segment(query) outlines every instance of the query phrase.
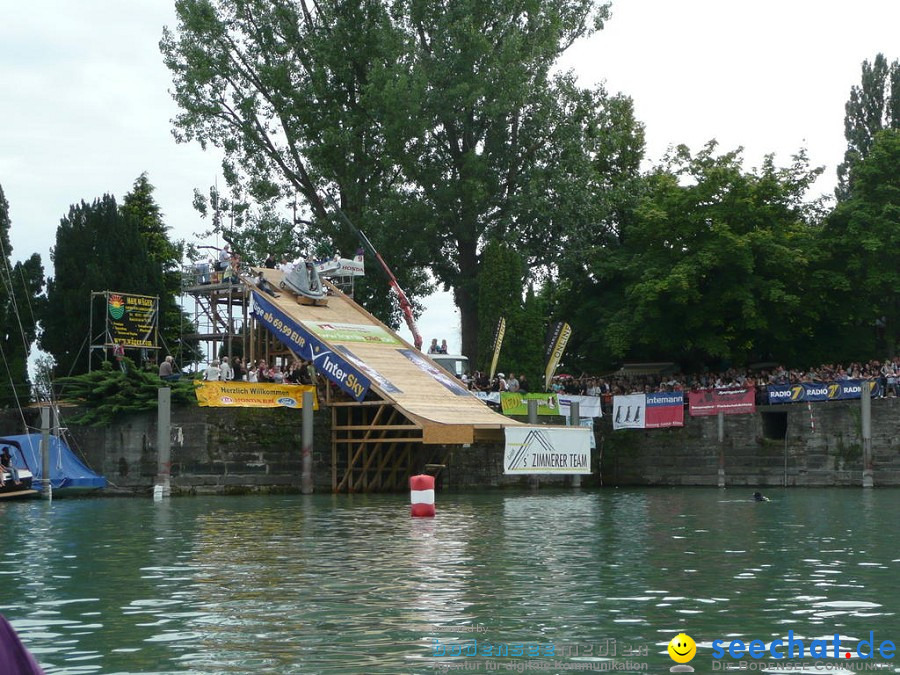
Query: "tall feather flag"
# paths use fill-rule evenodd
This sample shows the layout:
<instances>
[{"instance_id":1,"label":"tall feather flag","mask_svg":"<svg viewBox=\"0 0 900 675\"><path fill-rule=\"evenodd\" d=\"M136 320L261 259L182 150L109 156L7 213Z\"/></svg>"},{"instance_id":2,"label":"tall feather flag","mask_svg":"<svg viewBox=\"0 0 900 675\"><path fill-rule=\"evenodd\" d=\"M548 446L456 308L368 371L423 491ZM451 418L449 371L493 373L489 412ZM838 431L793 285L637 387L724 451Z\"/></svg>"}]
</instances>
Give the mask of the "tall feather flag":
<instances>
[{"instance_id":1,"label":"tall feather flag","mask_svg":"<svg viewBox=\"0 0 900 675\"><path fill-rule=\"evenodd\" d=\"M502 343L505 335L505 317L500 317L493 336L493 353L489 375L489 379L493 379L498 361Z\"/></svg>"},{"instance_id":2,"label":"tall feather flag","mask_svg":"<svg viewBox=\"0 0 900 675\"><path fill-rule=\"evenodd\" d=\"M551 325L548 330L545 348L545 356L546 364L544 389L548 390L553 376L559 363L571 334L571 327L566 323L560 322Z\"/></svg>"}]
</instances>

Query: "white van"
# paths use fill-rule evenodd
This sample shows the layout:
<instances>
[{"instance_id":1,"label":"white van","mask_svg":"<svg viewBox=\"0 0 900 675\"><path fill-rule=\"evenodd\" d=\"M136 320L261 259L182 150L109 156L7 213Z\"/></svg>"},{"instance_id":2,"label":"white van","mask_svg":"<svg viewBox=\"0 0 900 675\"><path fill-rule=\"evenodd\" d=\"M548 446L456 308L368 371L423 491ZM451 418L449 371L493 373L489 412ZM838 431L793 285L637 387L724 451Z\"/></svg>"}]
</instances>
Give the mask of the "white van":
<instances>
[{"instance_id":1,"label":"white van","mask_svg":"<svg viewBox=\"0 0 900 675\"><path fill-rule=\"evenodd\" d=\"M458 376L470 372L469 367L468 358L463 355L433 354L429 354L428 357L452 374Z\"/></svg>"}]
</instances>

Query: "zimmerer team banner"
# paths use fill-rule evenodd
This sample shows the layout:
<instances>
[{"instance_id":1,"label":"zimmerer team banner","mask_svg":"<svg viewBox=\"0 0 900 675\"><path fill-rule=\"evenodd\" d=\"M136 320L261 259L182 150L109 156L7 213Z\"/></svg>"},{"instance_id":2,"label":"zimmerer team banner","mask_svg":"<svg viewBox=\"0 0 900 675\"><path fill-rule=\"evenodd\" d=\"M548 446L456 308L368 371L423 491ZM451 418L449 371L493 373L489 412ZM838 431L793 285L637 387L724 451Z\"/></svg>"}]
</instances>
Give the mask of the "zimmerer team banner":
<instances>
[{"instance_id":1,"label":"zimmerer team banner","mask_svg":"<svg viewBox=\"0 0 900 675\"><path fill-rule=\"evenodd\" d=\"M259 293L252 291L253 303L252 314L275 335L277 339L302 358L312 362L317 372L324 375L357 401L363 401L371 385L370 379L346 359L335 352L299 323L291 319Z\"/></svg>"},{"instance_id":2,"label":"zimmerer team banner","mask_svg":"<svg viewBox=\"0 0 900 675\"><path fill-rule=\"evenodd\" d=\"M714 389L689 392L689 412L691 416L704 416L721 414L745 414L755 412L755 388L737 388L735 389Z\"/></svg>"},{"instance_id":3,"label":"zimmerer team banner","mask_svg":"<svg viewBox=\"0 0 900 675\"><path fill-rule=\"evenodd\" d=\"M657 392L646 394L636 394L613 397L613 430L632 428L644 429L657 428L680 427L684 426L684 401L682 392Z\"/></svg>"},{"instance_id":4,"label":"zimmerer team banner","mask_svg":"<svg viewBox=\"0 0 900 675\"><path fill-rule=\"evenodd\" d=\"M313 410L319 409L315 386L311 385L286 385L271 383L251 383L239 381L204 381L197 383L195 392L200 407L246 407L269 408L277 407L302 408L303 392L310 391L313 395Z\"/></svg>"},{"instance_id":5,"label":"zimmerer team banner","mask_svg":"<svg viewBox=\"0 0 900 675\"><path fill-rule=\"evenodd\" d=\"M557 427L516 425L505 428L504 473L524 475L535 474L591 474L590 429L582 427L561 428Z\"/></svg>"},{"instance_id":6,"label":"zimmerer team banner","mask_svg":"<svg viewBox=\"0 0 900 675\"><path fill-rule=\"evenodd\" d=\"M870 396L876 395L875 381L853 380L846 380L837 382L823 383L803 383L792 385L767 385L768 404L799 402L805 401L812 402L831 400L860 399L864 384L868 384Z\"/></svg>"}]
</instances>

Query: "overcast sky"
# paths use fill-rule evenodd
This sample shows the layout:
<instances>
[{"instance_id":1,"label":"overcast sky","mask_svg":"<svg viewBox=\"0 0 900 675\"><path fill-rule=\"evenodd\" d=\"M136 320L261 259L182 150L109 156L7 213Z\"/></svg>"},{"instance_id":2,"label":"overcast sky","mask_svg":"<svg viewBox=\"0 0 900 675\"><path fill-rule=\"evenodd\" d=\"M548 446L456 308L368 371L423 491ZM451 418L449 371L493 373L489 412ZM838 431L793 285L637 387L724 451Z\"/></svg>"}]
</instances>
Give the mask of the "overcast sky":
<instances>
[{"instance_id":1,"label":"overcast sky","mask_svg":"<svg viewBox=\"0 0 900 675\"><path fill-rule=\"evenodd\" d=\"M616 0L612 17L605 31L572 47L563 64L576 70L586 86L604 82L610 91L620 91L634 98L637 116L646 125L648 160L657 161L671 144L687 143L693 150L715 137L724 151L743 145L747 166L758 166L764 154L774 152L779 163L786 164L799 148L806 147L813 163L827 168L815 191L830 194L844 150L843 110L851 85L859 83L861 62L882 51L890 60L900 57L900 0L758 0L750 4L712 0ZM53 276L49 253L59 221L72 203L110 193L121 199L141 172L147 171L173 238L189 238L206 227L190 206L194 187L205 190L216 181L220 157L195 145L177 145L170 134L170 120L177 111L167 91L171 80L157 48L163 25L175 26L173 2L167 0L6 0L0 11L0 182L10 205L14 261L39 251L48 276ZM427 299L428 310L419 325L424 338L447 338L452 349L459 349L459 319L448 293Z\"/></svg>"}]
</instances>

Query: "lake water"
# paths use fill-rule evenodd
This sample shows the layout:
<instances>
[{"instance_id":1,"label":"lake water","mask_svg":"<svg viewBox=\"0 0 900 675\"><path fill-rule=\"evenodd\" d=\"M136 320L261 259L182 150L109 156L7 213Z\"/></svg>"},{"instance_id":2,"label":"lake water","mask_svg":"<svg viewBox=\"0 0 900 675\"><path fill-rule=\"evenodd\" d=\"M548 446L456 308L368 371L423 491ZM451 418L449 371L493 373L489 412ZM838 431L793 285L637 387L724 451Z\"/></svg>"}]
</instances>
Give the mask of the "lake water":
<instances>
[{"instance_id":1,"label":"lake water","mask_svg":"<svg viewBox=\"0 0 900 675\"><path fill-rule=\"evenodd\" d=\"M770 641L793 633L806 642L840 635L841 651L857 649L859 639L900 642L900 549L895 542L900 490L822 489L770 491L771 503L752 503L748 489L675 488L438 494L436 519L410 519L407 495L179 498L157 503L145 498L1 502L0 609L49 673L331 673L568 672L572 668L645 667L647 672L669 672L668 641L681 631L697 641L696 672L713 672L713 639ZM900 659L877 659L880 668L896 672ZM766 672L819 672L811 665L800 670L771 668ZM841 662L851 668L865 664L855 657Z\"/></svg>"}]
</instances>

